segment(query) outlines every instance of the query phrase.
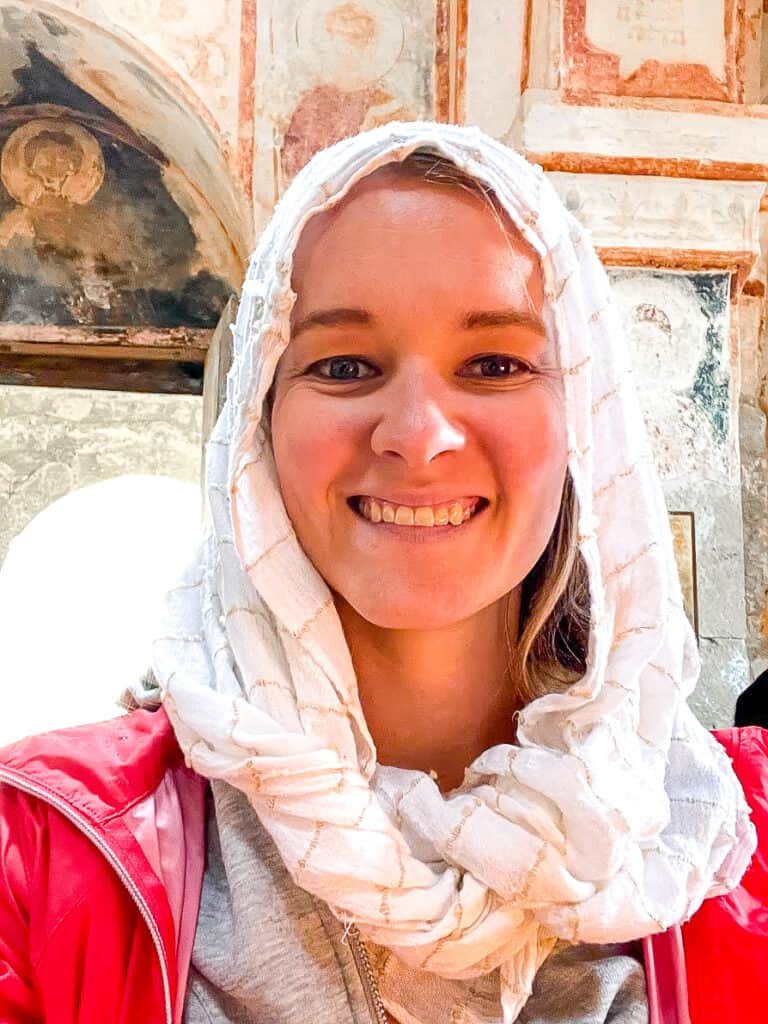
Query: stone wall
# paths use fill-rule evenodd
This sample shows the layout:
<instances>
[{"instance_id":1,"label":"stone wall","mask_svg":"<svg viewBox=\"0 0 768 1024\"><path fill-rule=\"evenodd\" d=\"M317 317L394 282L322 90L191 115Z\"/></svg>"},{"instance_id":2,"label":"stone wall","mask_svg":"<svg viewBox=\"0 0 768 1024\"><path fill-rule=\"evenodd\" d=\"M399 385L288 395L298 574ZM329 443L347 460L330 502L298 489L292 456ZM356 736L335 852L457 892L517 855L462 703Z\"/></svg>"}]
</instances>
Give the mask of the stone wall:
<instances>
[{"instance_id":1,"label":"stone wall","mask_svg":"<svg viewBox=\"0 0 768 1024\"><path fill-rule=\"evenodd\" d=\"M190 396L171 396L0 386L0 493L4 510L0 522L0 561L4 558L11 540L42 510L57 498L92 483L129 473L169 476L183 481L200 481L202 399Z\"/></svg>"}]
</instances>

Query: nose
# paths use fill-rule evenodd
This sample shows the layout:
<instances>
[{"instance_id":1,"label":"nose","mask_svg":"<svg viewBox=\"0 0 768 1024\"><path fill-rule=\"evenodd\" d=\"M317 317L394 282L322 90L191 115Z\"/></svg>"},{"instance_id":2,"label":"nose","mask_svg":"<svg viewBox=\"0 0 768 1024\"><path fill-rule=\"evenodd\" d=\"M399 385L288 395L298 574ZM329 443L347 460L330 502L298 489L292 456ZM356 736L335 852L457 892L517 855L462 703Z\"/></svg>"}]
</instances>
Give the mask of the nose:
<instances>
[{"instance_id":1,"label":"nose","mask_svg":"<svg viewBox=\"0 0 768 1024\"><path fill-rule=\"evenodd\" d=\"M397 375L386 388L379 392L381 403L371 438L371 446L375 454L385 457L402 459L410 469L426 466L442 453L461 450L465 443L465 433L451 414L448 388L438 375L428 370L412 368Z\"/></svg>"}]
</instances>

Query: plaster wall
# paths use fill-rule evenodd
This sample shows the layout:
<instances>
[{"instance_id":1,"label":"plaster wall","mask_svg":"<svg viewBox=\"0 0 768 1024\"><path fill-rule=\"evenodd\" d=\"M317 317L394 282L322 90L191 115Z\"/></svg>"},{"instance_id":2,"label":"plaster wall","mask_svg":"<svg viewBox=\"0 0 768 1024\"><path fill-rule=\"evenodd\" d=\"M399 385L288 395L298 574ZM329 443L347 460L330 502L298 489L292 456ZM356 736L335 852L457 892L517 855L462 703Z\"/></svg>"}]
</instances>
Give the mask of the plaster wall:
<instances>
[{"instance_id":1,"label":"plaster wall","mask_svg":"<svg viewBox=\"0 0 768 1024\"><path fill-rule=\"evenodd\" d=\"M503 138L512 130L516 117L523 79L527 72L528 56L518 42L526 34L527 6L524 0L490 0L484 3L469 4L465 110L467 123L476 124L494 137Z\"/></svg>"}]
</instances>

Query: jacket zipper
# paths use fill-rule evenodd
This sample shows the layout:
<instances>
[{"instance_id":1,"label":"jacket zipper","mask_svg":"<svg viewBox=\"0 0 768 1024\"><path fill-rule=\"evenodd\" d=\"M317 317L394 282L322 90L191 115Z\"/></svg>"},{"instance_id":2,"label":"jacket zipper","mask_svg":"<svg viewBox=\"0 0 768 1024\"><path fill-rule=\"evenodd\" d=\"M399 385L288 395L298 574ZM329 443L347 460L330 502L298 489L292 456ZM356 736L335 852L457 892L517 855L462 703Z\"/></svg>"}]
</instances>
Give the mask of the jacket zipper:
<instances>
[{"instance_id":1,"label":"jacket zipper","mask_svg":"<svg viewBox=\"0 0 768 1024\"><path fill-rule=\"evenodd\" d=\"M105 841L93 827L64 801L45 789L0 769L0 782L4 782L40 799L54 807L92 841L112 866L132 897L148 927L159 959L163 983L166 1024L174 1024L170 992L170 982L167 958L158 926L147 903L129 874Z\"/></svg>"},{"instance_id":2,"label":"jacket zipper","mask_svg":"<svg viewBox=\"0 0 768 1024\"><path fill-rule=\"evenodd\" d=\"M374 1024L389 1024L368 953L363 943L357 926L353 924L348 931L350 946L357 971L360 977L370 1014Z\"/></svg>"}]
</instances>

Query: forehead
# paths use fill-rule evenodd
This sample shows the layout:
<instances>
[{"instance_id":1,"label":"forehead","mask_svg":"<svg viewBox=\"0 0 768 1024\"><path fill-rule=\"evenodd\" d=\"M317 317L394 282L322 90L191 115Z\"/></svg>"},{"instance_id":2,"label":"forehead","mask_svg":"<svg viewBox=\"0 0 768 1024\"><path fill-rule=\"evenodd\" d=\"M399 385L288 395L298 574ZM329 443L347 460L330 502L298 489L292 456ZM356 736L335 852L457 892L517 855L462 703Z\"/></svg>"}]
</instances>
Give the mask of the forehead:
<instances>
[{"instance_id":1,"label":"forehead","mask_svg":"<svg viewBox=\"0 0 768 1024\"><path fill-rule=\"evenodd\" d=\"M352 293L372 301L391 299L395 290L404 302L429 296L450 306L454 301L471 299L474 304L513 304L540 309L543 303L543 283L539 259L502 210L486 197L459 184L427 181L384 167L357 183L337 206L313 217L305 226L295 252L292 285L297 294L297 316L305 312L307 303L347 301Z\"/></svg>"}]
</instances>

